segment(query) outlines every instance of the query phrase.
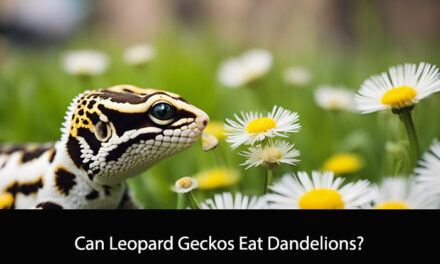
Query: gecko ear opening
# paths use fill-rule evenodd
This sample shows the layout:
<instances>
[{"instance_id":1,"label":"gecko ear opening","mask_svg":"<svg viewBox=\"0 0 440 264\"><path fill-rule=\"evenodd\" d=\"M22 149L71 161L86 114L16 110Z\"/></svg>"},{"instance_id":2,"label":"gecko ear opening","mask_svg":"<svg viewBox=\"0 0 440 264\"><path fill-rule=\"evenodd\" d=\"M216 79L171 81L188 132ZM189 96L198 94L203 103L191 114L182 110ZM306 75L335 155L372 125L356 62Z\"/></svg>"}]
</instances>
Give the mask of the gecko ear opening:
<instances>
[{"instance_id":1,"label":"gecko ear opening","mask_svg":"<svg viewBox=\"0 0 440 264\"><path fill-rule=\"evenodd\" d=\"M107 141L111 136L111 129L109 124L105 122L101 121L97 121L99 122L95 125L95 135L98 140L102 142Z\"/></svg>"}]
</instances>

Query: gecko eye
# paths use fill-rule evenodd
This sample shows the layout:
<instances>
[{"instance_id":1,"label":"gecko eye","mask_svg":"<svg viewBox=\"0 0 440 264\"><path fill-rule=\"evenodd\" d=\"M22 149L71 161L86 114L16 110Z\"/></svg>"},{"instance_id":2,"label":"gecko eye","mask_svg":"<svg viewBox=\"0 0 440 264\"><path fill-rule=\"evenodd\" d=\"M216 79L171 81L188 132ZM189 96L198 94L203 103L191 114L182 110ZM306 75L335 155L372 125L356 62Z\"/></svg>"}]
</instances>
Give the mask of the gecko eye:
<instances>
[{"instance_id":1,"label":"gecko eye","mask_svg":"<svg viewBox=\"0 0 440 264\"><path fill-rule=\"evenodd\" d=\"M175 115L175 108L169 104L167 103L162 102L153 106L151 110L150 116L152 116L154 121L159 124L163 125L168 123L171 122Z\"/></svg>"}]
</instances>

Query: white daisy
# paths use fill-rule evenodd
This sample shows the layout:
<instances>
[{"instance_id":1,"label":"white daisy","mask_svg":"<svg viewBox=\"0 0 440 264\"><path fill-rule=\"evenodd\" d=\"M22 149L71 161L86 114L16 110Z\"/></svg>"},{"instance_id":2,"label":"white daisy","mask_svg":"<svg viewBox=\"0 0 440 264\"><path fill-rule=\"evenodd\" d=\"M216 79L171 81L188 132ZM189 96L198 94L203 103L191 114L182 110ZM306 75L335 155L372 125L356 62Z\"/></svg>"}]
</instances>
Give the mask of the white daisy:
<instances>
[{"instance_id":1,"label":"white daisy","mask_svg":"<svg viewBox=\"0 0 440 264\"><path fill-rule=\"evenodd\" d=\"M149 62L155 58L156 52L155 48L151 45L147 44L140 44L130 47L124 51L124 62L130 65L143 65Z\"/></svg>"},{"instance_id":2,"label":"white daisy","mask_svg":"<svg viewBox=\"0 0 440 264\"><path fill-rule=\"evenodd\" d=\"M365 81L356 95L355 100L358 109L363 113L369 113L386 109L390 109L397 113L399 109L410 107L414 105L422 99L440 90L440 76L437 66L422 62L418 66L415 64L408 64L391 67L388 72L384 72L380 75L373 76Z\"/></svg>"},{"instance_id":3,"label":"white daisy","mask_svg":"<svg viewBox=\"0 0 440 264\"><path fill-rule=\"evenodd\" d=\"M221 64L218 74L218 78L221 83L226 86L231 88L235 88L244 85L261 77L268 72L272 64L273 58L271 53L266 50L260 49L254 49L244 53L240 57L228 59Z\"/></svg>"},{"instance_id":4,"label":"white daisy","mask_svg":"<svg viewBox=\"0 0 440 264\"><path fill-rule=\"evenodd\" d=\"M306 172L298 172L296 176L293 174L286 174L277 182L272 186L268 187L274 192L266 195L271 208L286 209L348 209L359 208L370 203L374 196L374 190L370 187L370 183L365 180L360 180L354 183L343 184L344 178L335 178L333 172L325 172L321 173L313 170L311 180Z\"/></svg>"},{"instance_id":5,"label":"white daisy","mask_svg":"<svg viewBox=\"0 0 440 264\"><path fill-rule=\"evenodd\" d=\"M297 86L304 86L306 85L310 82L311 78L311 74L309 70L303 67L291 67L284 70L282 76L285 83Z\"/></svg>"},{"instance_id":6,"label":"white daisy","mask_svg":"<svg viewBox=\"0 0 440 264\"><path fill-rule=\"evenodd\" d=\"M318 87L314 92L315 101L317 105L326 110L343 111L355 111L356 107L354 101L355 92L351 90L343 88L337 87L333 87L325 85Z\"/></svg>"},{"instance_id":7,"label":"white daisy","mask_svg":"<svg viewBox=\"0 0 440 264\"><path fill-rule=\"evenodd\" d=\"M420 185L416 183L413 178L395 177L390 177L382 180L381 184L375 187L375 198L373 202L373 207L377 209L431 209L438 205L439 200Z\"/></svg>"},{"instance_id":8,"label":"white daisy","mask_svg":"<svg viewBox=\"0 0 440 264\"><path fill-rule=\"evenodd\" d=\"M281 107L274 106L272 112L270 112L264 117L262 113L252 112L247 113L241 112L241 117L235 114L236 121L230 119L226 119L227 124L225 124L226 134L226 141L232 145L230 146L234 149L243 144L251 145L258 141L262 141L267 137L269 138L277 136L283 137L287 137L286 133L298 132L301 127L298 123L299 117L297 113L285 109Z\"/></svg>"},{"instance_id":9,"label":"white daisy","mask_svg":"<svg viewBox=\"0 0 440 264\"><path fill-rule=\"evenodd\" d=\"M237 192L234 197L230 192L225 192L221 194L216 194L213 199L208 199L204 202L200 203L200 208L203 209L267 209L268 205L266 200L264 196L258 197L256 196L250 197Z\"/></svg>"},{"instance_id":10,"label":"white daisy","mask_svg":"<svg viewBox=\"0 0 440 264\"><path fill-rule=\"evenodd\" d=\"M239 154L246 157L248 159L240 165L244 166L248 166L245 168L247 169L253 166L263 166L268 168L272 168L280 164L280 163L284 163L292 165L296 165L299 161L299 159L295 159L301 154L298 150L294 149L294 144L290 144L287 142L278 140L274 142L270 140L268 145L264 146L258 145L255 147L251 147L246 151L240 152Z\"/></svg>"},{"instance_id":11,"label":"white daisy","mask_svg":"<svg viewBox=\"0 0 440 264\"><path fill-rule=\"evenodd\" d=\"M66 72L73 75L78 75L89 76L98 75L104 73L107 68L109 64L109 59L107 55L101 52L92 50L79 50L77 51L71 51L66 54L63 59L63 67Z\"/></svg>"},{"instance_id":12,"label":"white daisy","mask_svg":"<svg viewBox=\"0 0 440 264\"><path fill-rule=\"evenodd\" d=\"M191 177L183 177L176 181L176 182L172 189L174 192L181 193L185 193L189 192L198 187L198 183L196 179Z\"/></svg>"},{"instance_id":13,"label":"white daisy","mask_svg":"<svg viewBox=\"0 0 440 264\"><path fill-rule=\"evenodd\" d=\"M440 194L440 142L435 142L428 151L424 153L422 159L419 163L420 167L415 169L415 173L417 174L416 181L430 190L434 193Z\"/></svg>"}]
</instances>

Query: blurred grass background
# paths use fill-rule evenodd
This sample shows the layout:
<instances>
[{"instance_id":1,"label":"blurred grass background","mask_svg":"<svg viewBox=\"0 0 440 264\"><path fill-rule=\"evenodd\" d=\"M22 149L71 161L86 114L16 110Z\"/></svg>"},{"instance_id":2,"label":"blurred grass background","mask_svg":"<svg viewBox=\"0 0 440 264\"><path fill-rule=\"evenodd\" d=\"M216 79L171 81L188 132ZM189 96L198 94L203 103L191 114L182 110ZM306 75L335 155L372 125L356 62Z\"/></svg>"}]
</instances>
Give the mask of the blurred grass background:
<instances>
[{"instance_id":1,"label":"blurred grass background","mask_svg":"<svg viewBox=\"0 0 440 264\"><path fill-rule=\"evenodd\" d=\"M440 65L439 38L440 3L433 1L247 1L77 1L82 19L67 34L53 37L21 30L17 30L10 15L2 8L0 46L0 142L41 142L58 140L60 136L60 125L70 101L83 90L101 88L124 83L176 92L193 104L207 112L212 120L223 121L241 111L270 111L275 104L299 113L302 129L289 139L301 152L301 161L297 167L281 166L275 173L277 178L284 172L320 169L327 157L339 152L351 152L359 154L365 160L365 166L355 177L377 181L382 177L395 174L395 154L386 153L385 146L387 141L397 142L406 140L404 130L397 117L387 112L364 115L353 113L332 113L319 108L313 100L313 89L322 84L341 85L357 90L363 81L370 76L387 70L389 66L408 62L415 63L422 61ZM195 146L161 162L145 173L128 181L138 200L147 208L175 208L176 196L169 188L178 178L194 174L217 165L214 152L203 153L200 142ZM222 60L254 47L266 48L274 54L274 63L269 73L253 86L230 89L223 86L217 81L217 70ZM61 67L61 57L67 50L84 48L101 50L109 54L111 61L109 69L102 75L94 77L87 83L65 73ZM440 137L439 110L440 94L436 94L416 105L414 116L422 149L426 149L434 138ZM228 166L239 169L242 177L238 186L217 190L242 191L247 194L260 194L265 171L261 168L242 169L238 164L245 160L221 141L221 146L214 151L224 151L228 157ZM143 69L124 65L122 58L123 49L140 42L152 43L157 49L157 57ZM302 89L285 83L282 78L282 71L289 66L307 67L312 72L312 81ZM215 193L198 191L197 195L202 199ZM402 168L399 173L405 173L408 168Z\"/></svg>"}]
</instances>

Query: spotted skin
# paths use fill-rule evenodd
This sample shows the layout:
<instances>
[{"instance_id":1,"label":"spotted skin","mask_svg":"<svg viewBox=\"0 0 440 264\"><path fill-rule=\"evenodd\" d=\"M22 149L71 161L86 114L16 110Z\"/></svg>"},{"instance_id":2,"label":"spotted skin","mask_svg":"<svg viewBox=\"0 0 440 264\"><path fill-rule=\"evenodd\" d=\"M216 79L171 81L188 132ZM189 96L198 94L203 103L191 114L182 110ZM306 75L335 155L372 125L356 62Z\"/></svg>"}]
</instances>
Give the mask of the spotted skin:
<instances>
[{"instance_id":1,"label":"spotted skin","mask_svg":"<svg viewBox=\"0 0 440 264\"><path fill-rule=\"evenodd\" d=\"M154 89L144 89L129 85L119 85L104 89L84 92L75 98L69 107L62 128L61 140L53 143L41 144L8 144L0 145L0 193L8 192L14 198L10 208L63 209L93 209L138 208L126 186L125 180L146 170L156 163L189 147L196 142L209 120L207 114L189 103L177 94ZM158 118L152 112L156 104L169 104L173 110L171 118L164 120Z\"/></svg>"}]
</instances>

